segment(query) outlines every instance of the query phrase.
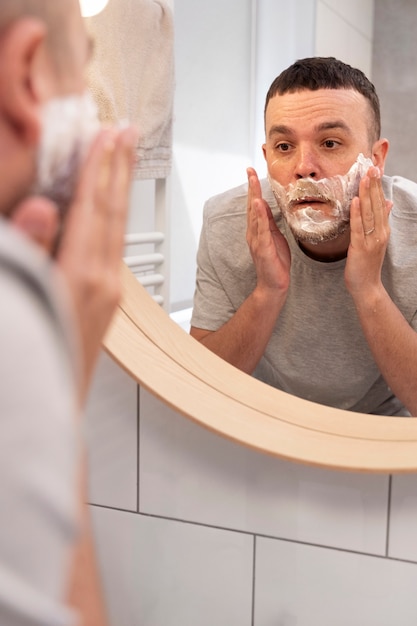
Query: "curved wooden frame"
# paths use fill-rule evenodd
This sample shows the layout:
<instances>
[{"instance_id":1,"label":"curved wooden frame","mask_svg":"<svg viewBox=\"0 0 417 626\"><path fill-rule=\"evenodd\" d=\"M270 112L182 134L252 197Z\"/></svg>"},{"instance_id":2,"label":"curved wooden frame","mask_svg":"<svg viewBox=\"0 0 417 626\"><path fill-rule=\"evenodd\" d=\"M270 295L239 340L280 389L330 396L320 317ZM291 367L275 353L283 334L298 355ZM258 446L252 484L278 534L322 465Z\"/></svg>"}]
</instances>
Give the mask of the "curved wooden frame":
<instances>
[{"instance_id":1,"label":"curved wooden frame","mask_svg":"<svg viewBox=\"0 0 417 626\"><path fill-rule=\"evenodd\" d=\"M241 372L206 349L174 323L138 282L125 264L122 275L124 296L104 343L105 349L137 382L175 410L209 429L240 443L270 454L294 461L341 470L382 473L417 472L417 420L361 414L336 409L301 399L275 389Z\"/></svg>"}]
</instances>

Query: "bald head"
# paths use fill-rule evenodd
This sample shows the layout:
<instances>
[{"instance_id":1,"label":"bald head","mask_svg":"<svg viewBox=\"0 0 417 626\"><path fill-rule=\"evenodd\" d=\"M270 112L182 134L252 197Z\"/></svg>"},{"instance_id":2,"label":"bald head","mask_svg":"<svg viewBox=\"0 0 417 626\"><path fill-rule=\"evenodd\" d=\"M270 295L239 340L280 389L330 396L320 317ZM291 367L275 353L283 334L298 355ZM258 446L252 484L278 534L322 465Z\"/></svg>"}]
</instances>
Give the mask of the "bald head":
<instances>
[{"instance_id":1,"label":"bald head","mask_svg":"<svg viewBox=\"0 0 417 626\"><path fill-rule=\"evenodd\" d=\"M62 25L65 16L68 11L79 0L1 0L0 7L0 28L4 28L13 20L28 16L37 17L48 24L53 25Z\"/></svg>"}]
</instances>

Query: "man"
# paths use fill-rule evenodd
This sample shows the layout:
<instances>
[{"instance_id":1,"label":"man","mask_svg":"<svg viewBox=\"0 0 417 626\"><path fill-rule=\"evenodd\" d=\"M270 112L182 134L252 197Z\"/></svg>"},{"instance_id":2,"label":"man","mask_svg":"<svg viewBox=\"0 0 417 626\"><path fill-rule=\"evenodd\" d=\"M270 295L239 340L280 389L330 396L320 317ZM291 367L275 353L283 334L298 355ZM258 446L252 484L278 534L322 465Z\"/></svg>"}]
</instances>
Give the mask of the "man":
<instances>
[{"instance_id":1,"label":"man","mask_svg":"<svg viewBox=\"0 0 417 626\"><path fill-rule=\"evenodd\" d=\"M363 73L331 57L299 60L274 80L266 97L265 116L266 139L263 148L269 180L259 182L255 170L248 168L248 186L236 188L207 201L198 255L197 283L190 334L230 363L276 387L310 400L349 410L376 414L417 416L417 278L417 185L405 179L382 177L389 141L380 138L379 102L374 87Z\"/></svg>"},{"instance_id":2,"label":"man","mask_svg":"<svg viewBox=\"0 0 417 626\"><path fill-rule=\"evenodd\" d=\"M0 313L0 420L1 531L0 536L0 623L4 626L106 624L94 560L85 499L84 455L79 416L105 332L114 313L120 294L119 274L130 187L135 137L134 130L99 129L96 112L86 92L84 72L92 46L84 30L78 0L2 0L0 7L0 285L1 300Z\"/></svg>"}]
</instances>

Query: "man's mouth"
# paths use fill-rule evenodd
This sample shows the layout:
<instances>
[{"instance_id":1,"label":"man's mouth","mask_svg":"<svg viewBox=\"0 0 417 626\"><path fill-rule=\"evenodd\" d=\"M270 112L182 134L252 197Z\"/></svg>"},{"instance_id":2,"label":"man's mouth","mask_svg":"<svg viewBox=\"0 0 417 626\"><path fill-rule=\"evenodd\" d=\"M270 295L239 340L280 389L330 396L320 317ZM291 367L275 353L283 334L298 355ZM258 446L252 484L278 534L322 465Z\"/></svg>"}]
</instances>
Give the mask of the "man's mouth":
<instances>
[{"instance_id":1,"label":"man's mouth","mask_svg":"<svg viewBox=\"0 0 417 626\"><path fill-rule=\"evenodd\" d=\"M298 198L291 201L289 205L290 210L297 210L301 208L308 206L312 207L318 210L325 204L329 204L328 200L321 198L309 196L306 197Z\"/></svg>"}]
</instances>

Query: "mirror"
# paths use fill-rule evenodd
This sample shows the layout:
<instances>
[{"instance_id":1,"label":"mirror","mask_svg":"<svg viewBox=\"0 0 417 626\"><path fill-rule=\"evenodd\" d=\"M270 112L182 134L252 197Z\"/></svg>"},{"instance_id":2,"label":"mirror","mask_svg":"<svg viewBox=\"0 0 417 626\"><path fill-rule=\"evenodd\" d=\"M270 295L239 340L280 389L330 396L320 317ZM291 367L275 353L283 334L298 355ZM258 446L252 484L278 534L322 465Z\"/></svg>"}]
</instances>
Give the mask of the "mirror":
<instances>
[{"instance_id":1,"label":"mirror","mask_svg":"<svg viewBox=\"0 0 417 626\"><path fill-rule=\"evenodd\" d=\"M209 429L240 443L289 460L337 469L378 473L413 472L417 470L417 420L352 413L313 403L282 392L246 375L219 358L193 339L174 322L169 317L138 282L128 268L123 266L123 300L104 342L107 351L131 377L172 408Z\"/></svg>"},{"instance_id":2,"label":"mirror","mask_svg":"<svg viewBox=\"0 0 417 626\"><path fill-rule=\"evenodd\" d=\"M176 326L137 283L128 270L124 270L124 299L105 342L106 349L132 377L176 410L223 435L268 453L297 461L353 471L392 472L417 471L417 424L415 420L356 414L314 404L278 391L239 372L198 344ZM390 35L389 41L399 41L404 48L404 39ZM388 11L388 2L379 4L383 11ZM381 55L381 66L387 67L387 59ZM189 247L182 242L182 249L189 253ZM386 22L392 28L389 16L385 16ZM395 173L406 173L395 166ZM173 269L181 276L181 268ZM383 111L388 108L382 100ZM233 185L229 182L222 190ZM196 210L202 211L200 203ZM415 100L407 95L411 103ZM217 98L214 104L221 104Z\"/></svg>"}]
</instances>

